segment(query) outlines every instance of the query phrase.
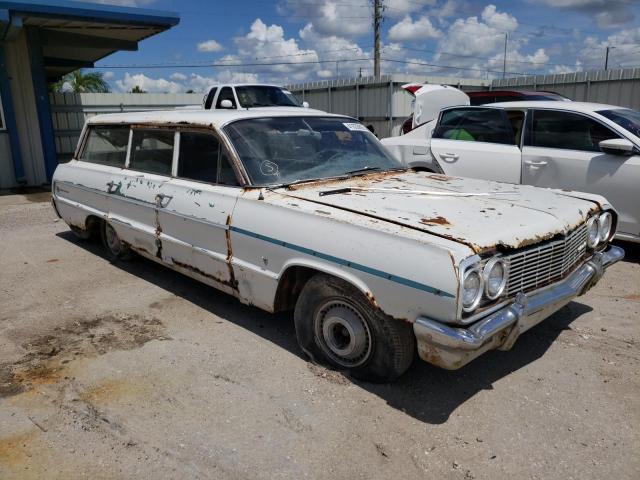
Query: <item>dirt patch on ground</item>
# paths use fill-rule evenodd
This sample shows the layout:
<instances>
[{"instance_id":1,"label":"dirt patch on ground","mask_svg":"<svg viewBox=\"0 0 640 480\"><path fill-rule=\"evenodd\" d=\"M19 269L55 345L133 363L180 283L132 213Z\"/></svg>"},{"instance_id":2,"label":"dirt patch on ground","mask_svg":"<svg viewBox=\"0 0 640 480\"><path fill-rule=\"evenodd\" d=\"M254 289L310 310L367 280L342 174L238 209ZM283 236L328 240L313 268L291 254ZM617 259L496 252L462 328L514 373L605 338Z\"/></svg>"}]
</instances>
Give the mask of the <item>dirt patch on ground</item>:
<instances>
[{"instance_id":1,"label":"dirt patch on ground","mask_svg":"<svg viewBox=\"0 0 640 480\"><path fill-rule=\"evenodd\" d=\"M63 372L65 365L75 358L99 356L113 350L129 350L138 348L152 340L163 340L170 339L164 333L164 325L156 318L145 318L139 315L119 314L101 316L89 319L78 319L62 327L56 327L52 333L34 338L21 346L28 352L16 362L0 364L0 398L15 395L39 385L56 383L64 376Z\"/></svg>"},{"instance_id":2,"label":"dirt patch on ground","mask_svg":"<svg viewBox=\"0 0 640 480\"><path fill-rule=\"evenodd\" d=\"M331 383L342 385L347 385L353 382L341 372L337 371L330 370L322 366L310 363L308 365L309 370L316 376L325 379Z\"/></svg>"}]
</instances>

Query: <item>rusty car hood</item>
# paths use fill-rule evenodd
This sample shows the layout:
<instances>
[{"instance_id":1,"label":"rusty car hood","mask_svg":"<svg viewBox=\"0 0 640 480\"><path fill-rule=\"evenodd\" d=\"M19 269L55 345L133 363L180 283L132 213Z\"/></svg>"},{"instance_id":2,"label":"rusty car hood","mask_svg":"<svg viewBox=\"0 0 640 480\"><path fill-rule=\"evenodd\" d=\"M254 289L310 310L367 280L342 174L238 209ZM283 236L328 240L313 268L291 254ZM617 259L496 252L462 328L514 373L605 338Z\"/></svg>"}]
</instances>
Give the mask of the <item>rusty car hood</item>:
<instances>
[{"instance_id":1,"label":"rusty car hood","mask_svg":"<svg viewBox=\"0 0 640 480\"><path fill-rule=\"evenodd\" d=\"M288 196L374 218L412 229L418 230L466 244L478 253L501 248L506 250L520 248L566 233L587 219L588 215L600 207L595 201L577 197L569 193L528 186L418 172L407 172L365 175L342 180L305 183L276 191Z\"/></svg>"}]
</instances>

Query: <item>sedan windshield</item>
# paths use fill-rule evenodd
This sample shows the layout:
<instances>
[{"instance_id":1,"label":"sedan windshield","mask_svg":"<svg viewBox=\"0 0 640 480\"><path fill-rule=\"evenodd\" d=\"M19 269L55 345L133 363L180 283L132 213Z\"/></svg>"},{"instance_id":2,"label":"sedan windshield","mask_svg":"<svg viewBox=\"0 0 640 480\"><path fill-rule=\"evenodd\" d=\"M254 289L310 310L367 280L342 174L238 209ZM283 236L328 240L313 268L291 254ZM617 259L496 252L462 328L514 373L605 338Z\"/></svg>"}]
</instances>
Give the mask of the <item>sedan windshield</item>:
<instances>
[{"instance_id":1,"label":"sedan windshield","mask_svg":"<svg viewBox=\"0 0 640 480\"><path fill-rule=\"evenodd\" d=\"M275 106L300 107L301 105L297 99L292 93L275 86L253 85L247 86L236 86L236 92L241 108L264 107Z\"/></svg>"},{"instance_id":2,"label":"sedan windshield","mask_svg":"<svg viewBox=\"0 0 640 480\"><path fill-rule=\"evenodd\" d=\"M317 179L359 174L370 171L384 171L404 168L400 163L384 150L382 146L372 133L363 125L349 118L306 117L272 117L236 121L224 128L242 161L254 185L277 185Z\"/></svg>"},{"instance_id":3,"label":"sedan windshield","mask_svg":"<svg viewBox=\"0 0 640 480\"><path fill-rule=\"evenodd\" d=\"M617 109L613 110L603 110L595 112L614 122L634 135L640 138L640 112L632 109Z\"/></svg>"}]
</instances>

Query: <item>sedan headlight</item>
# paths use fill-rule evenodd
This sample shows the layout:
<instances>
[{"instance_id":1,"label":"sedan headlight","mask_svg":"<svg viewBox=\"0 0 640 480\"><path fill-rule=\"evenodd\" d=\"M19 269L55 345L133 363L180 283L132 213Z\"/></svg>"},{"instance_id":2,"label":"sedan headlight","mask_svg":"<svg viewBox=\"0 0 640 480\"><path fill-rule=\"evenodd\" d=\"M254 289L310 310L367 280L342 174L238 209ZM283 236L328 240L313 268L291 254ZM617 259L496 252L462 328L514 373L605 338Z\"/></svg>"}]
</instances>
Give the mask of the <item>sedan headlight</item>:
<instances>
[{"instance_id":1,"label":"sedan headlight","mask_svg":"<svg viewBox=\"0 0 640 480\"><path fill-rule=\"evenodd\" d=\"M600 215L598 220L599 226L598 239L601 244L609 240L612 232L613 226L613 215L609 212L605 212Z\"/></svg>"},{"instance_id":2,"label":"sedan headlight","mask_svg":"<svg viewBox=\"0 0 640 480\"><path fill-rule=\"evenodd\" d=\"M473 310L477 307L481 300L484 288L484 280L479 268L471 268L465 272L462 284L462 307L465 312L469 312Z\"/></svg>"},{"instance_id":3,"label":"sedan headlight","mask_svg":"<svg viewBox=\"0 0 640 480\"><path fill-rule=\"evenodd\" d=\"M485 287L485 294L488 299L493 300L499 297L503 293L506 286L508 269L506 262L498 257L490 260L485 266L483 270L483 274Z\"/></svg>"},{"instance_id":4,"label":"sedan headlight","mask_svg":"<svg viewBox=\"0 0 640 480\"><path fill-rule=\"evenodd\" d=\"M600 228L599 221L598 217L594 215L587 222L587 246L593 250L598 244L600 240L599 233Z\"/></svg>"}]
</instances>

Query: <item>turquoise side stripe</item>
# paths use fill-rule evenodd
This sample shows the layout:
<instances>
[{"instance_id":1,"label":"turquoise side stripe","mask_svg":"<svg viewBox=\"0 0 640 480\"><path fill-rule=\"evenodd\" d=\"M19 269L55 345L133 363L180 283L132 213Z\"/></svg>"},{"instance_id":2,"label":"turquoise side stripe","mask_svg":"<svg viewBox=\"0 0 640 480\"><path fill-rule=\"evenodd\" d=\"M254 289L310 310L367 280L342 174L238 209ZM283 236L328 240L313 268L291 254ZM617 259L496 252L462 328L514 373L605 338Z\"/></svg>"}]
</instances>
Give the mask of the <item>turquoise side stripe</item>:
<instances>
[{"instance_id":1,"label":"turquoise side stripe","mask_svg":"<svg viewBox=\"0 0 640 480\"><path fill-rule=\"evenodd\" d=\"M344 266L370 274L381 278L442 297L455 298L453 294L432 287L409 279L391 274L363 265L309 249L298 245L293 244L256 233L238 227L230 226L230 230L238 233L258 239L293 250L338 264Z\"/></svg>"}]
</instances>

